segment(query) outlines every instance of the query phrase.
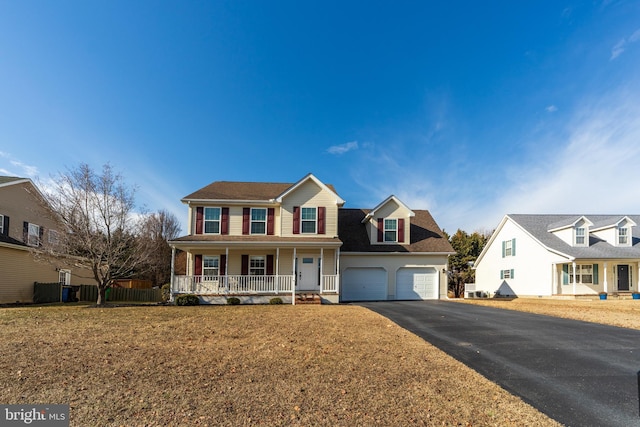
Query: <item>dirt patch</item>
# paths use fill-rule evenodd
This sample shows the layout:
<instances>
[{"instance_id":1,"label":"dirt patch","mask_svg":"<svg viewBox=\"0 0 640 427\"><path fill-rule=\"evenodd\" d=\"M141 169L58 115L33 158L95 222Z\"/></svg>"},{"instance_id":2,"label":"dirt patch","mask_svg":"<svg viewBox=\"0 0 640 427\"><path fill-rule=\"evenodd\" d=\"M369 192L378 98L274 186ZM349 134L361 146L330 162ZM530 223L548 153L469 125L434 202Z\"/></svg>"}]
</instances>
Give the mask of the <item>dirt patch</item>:
<instances>
[{"instance_id":1,"label":"dirt patch","mask_svg":"<svg viewBox=\"0 0 640 427\"><path fill-rule=\"evenodd\" d=\"M640 329L640 301L631 299L623 300L618 299L596 300L574 300L519 298L509 300L497 298L491 299L459 299L451 300L459 302L534 313L604 324L621 327L636 329Z\"/></svg>"},{"instance_id":2,"label":"dirt patch","mask_svg":"<svg viewBox=\"0 0 640 427\"><path fill-rule=\"evenodd\" d=\"M354 426L359 425L554 426L555 422L434 347L375 313L357 306L292 306L124 307L105 309L78 306L25 307L0 310L0 351L4 358L0 373L0 401L4 403L62 403L71 404L71 426L83 426L286 425Z\"/></svg>"}]
</instances>

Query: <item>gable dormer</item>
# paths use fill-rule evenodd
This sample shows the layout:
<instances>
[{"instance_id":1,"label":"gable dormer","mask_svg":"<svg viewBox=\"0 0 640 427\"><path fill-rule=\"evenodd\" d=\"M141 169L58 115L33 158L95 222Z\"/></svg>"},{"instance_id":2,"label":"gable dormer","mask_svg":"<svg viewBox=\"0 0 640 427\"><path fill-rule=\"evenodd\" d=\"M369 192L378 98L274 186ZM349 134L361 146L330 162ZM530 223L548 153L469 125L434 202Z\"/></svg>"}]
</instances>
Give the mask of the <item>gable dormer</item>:
<instances>
[{"instance_id":1,"label":"gable dormer","mask_svg":"<svg viewBox=\"0 0 640 427\"><path fill-rule=\"evenodd\" d=\"M410 218L415 216L415 213L396 197L390 196L368 213L362 221L365 224L371 244L407 244L411 241L410 234Z\"/></svg>"},{"instance_id":2,"label":"gable dormer","mask_svg":"<svg viewBox=\"0 0 640 427\"><path fill-rule=\"evenodd\" d=\"M589 219L584 216L581 216L561 223L552 224L549 228L548 231L555 235L569 245L575 247L589 247L589 242L590 228L594 225Z\"/></svg>"},{"instance_id":3,"label":"gable dormer","mask_svg":"<svg viewBox=\"0 0 640 427\"><path fill-rule=\"evenodd\" d=\"M623 216L621 217L612 217L595 226L592 231L598 238L605 241L613 246L620 247L629 247L633 245L632 238L632 228L637 225L632 219L627 216Z\"/></svg>"}]
</instances>

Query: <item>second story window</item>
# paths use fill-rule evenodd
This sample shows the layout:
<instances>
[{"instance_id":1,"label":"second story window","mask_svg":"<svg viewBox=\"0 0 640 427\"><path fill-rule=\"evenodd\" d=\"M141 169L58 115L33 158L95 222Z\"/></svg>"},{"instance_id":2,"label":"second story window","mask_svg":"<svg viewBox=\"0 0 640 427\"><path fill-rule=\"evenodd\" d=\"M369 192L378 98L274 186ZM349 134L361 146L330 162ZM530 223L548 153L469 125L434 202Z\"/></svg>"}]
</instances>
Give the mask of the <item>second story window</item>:
<instances>
[{"instance_id":1,"label":"second story window","mask_svg":"<svg viewBox=\"0 0 640 427\"><path fill-rule=\"evenodd\" d=\"M397 242L397 219L384 219L384 242Z\"/></svg>"},{"instance_id":2,"label":"second story window","mask_svg":"<svg viewBox=\"0 0 640 427\"><path fill-rule=\"evenodd\" d=\"M301 229L302 233L316 233L317 209L314 207L308 208L310 207L301 207Z\"/></svg>"},{"instance_id":3,"label":"second story window","mask_svg":"<svg viewBox=\"0 0 640 427\"><path fill-rule=\"evenodd\" d=\"M578 246L584 246L585 244L585 228L581 227L577 227L575 230L575 245Z\"/></svg>"},{"instance_id":4,"label":"second story window","mask_svg":"<svg viewBox=\"0 0 640 427\"><path fill-rule=\"evenodd\" d=\"M623 246L625 246L629 245L629 235L628 231L629 229L625 227L622 227L618 228L618 245Z\"/></svg>"},{"instance_id":5,"label":"second story window","mask_svg":"<svg viewBox=\"0 0 640 427\"><path fill-rule=\"evenodd\" d=\"M220 227L221 209L217 207L204 207L204 234L220 234Z\"/></svg>"},{"instance_id":6,"label":"second story window","mask_svg":"<svg viewBox=\"0 0 640 427\"><path fill-rule=\"evenodd\" d=\"M0 214L0 234L8 234L4 229L4 215Z\"/></svg>"},{"instance_id":7,"label":"second story window","mask_svg":"<svg viewBox=\"0 0 640 427\"><path fill-rule=\"evenodd\" d=\"M27 223L26 232L27 230L26 243L30 246L40 246L40 226L32 223Z\"/></svg>"},{"instance_id":8,"label":"second story window","mask_svg":"<svg viewBox=\"0 0 640 427\"><path fill-rule=\"evenodd\" d=\"M250 226L251 234L266 234L267 218L267 208L251 208L251 221Z\"/></svg>"}]
</instances>

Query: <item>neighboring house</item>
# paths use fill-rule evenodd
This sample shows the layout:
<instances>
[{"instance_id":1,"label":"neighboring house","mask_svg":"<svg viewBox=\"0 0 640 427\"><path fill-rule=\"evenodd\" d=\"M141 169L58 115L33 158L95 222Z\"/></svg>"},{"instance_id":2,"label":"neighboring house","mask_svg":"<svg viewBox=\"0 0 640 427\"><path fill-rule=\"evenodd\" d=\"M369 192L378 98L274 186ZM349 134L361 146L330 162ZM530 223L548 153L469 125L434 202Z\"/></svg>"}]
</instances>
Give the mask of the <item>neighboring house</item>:
<instances>
[{"instance_id":1,"label":"neighboring house","mask_svg":"<svg viewBox=\"0 0 640 427\"><path fill-rule=\"evenodd\" d=\"M489 240L476 262L476 290L508 296L596 295L600 292L625 293L638 290L638 279L640 275L640 215L533 215L513 214L505 216Z\"/></svg>"},{"instance_id":2,"label":"neighboring house","mask_svg":"<svg viewBox=\"0 0 640 427\"><path fill-rule=\"evenodd\" d=\"M239 296L249 302L264 302L276 295L289 302L293 293L318 294L324 302L399 299L432 299L446 296L446 281L444 275L448 255L454 251L427 211L412 211L396 198L390 197L373 210L343 209L345 202L331 185L324 184L313 175L309 174L295 183L215 182L182 199L189 207L188 235L169 241L172 249L186 252L186 275L172 275L172 294L191 293L199 294L203 302L223 303L228 295Z\"/></svg>"},{"instance_id":3,"label":"neighboring house","mask_svg":"<svg viewBox=\"0 0 640 427\"><path fill-rule=\"evenodd\" d=\"M51 214L45 211L42 195L30 179L24 178L0 176L0 303L33 302L34 282L72 284L73 268L61 263L56 265L36 260L34 255L43 244L56 242L58 235L57 224L51 218Z\"/></svg>"}]
</instances>

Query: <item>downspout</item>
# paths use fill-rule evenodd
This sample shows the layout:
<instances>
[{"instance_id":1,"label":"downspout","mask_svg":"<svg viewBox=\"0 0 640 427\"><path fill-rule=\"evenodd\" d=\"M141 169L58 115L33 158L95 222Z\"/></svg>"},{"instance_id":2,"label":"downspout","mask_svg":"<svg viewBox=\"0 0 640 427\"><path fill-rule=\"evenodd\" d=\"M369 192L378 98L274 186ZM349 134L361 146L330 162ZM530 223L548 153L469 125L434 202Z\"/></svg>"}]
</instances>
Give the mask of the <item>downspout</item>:
<instances>
[{"instance_id":1,"label":"downspout","mask_svg":"<svg viewBox=\"0 0 640 427\"><path fill-rule=\"evenodd\" d=\"M607 272L608 264L606 261L604 264L604 282L603 284L604 288L604 292L607 293L608 291L608 287Z\"/></svg>"},{"instance_id":2,"label":"downspout","mask_svg":"<svg viewBox=\"0 0 640 427\"><path fill-rule=\"evenodd\" d=\"M275 281L275 291L277 295L279 292L279 262L280 250L278 246L276 249L276 262Z\"/></svg>"},{"instance_id":3,"label":"downspout","mask_svg":"<svg viewBox=\"0 0 640 427\"><path fill-rule=\"evenodd\" d=\"M229 292L228 272L229 272L228 268L229 258L229 249L227 246L225 249L225 271L224 284L226 293L228 294Z\"/></svg>"},{"instance_id":4,"label":"downspout","mask_svg":"<svg viewBox=\"0 0 640 427\"><path fill-rule=\"evenodd\" d=\"M572 264L573 274L572 278L573 292L574 297L576 294L576 265L575 260Z\"/></svg>"}]
</instances>

